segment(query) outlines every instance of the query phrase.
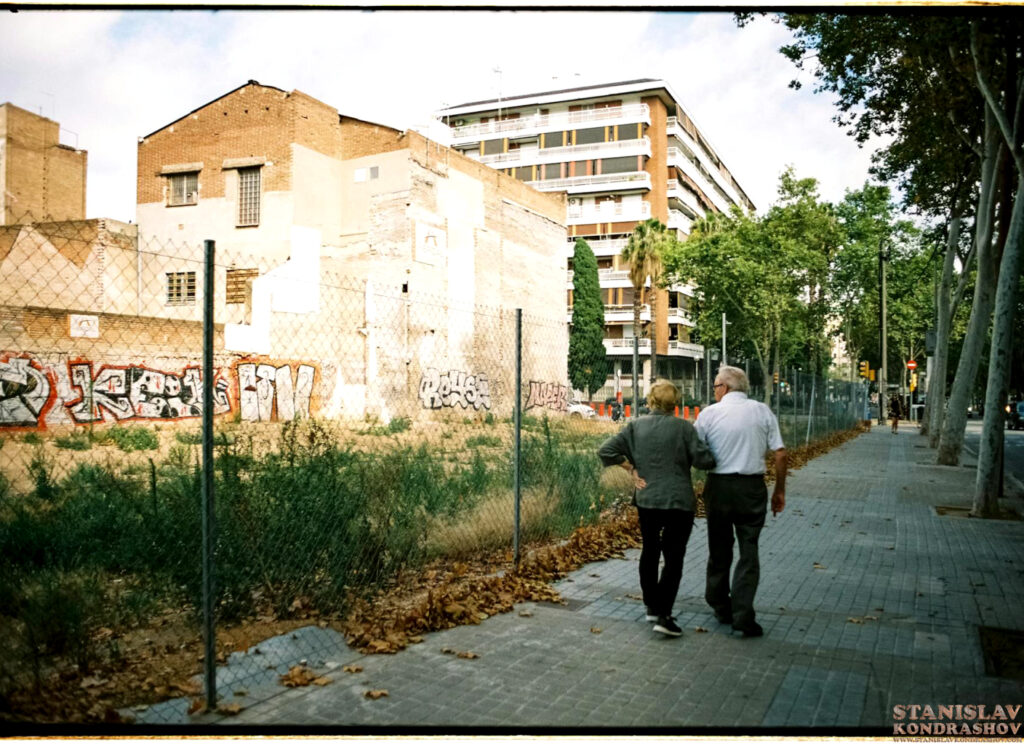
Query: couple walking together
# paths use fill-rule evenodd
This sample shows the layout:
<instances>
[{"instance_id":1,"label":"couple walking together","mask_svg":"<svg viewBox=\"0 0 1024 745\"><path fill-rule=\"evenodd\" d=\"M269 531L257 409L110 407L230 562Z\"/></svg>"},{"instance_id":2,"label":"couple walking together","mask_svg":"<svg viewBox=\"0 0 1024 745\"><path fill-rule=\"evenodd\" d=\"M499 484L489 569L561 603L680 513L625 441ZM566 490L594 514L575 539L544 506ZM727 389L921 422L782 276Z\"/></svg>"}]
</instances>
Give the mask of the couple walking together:
<instances>
[{"instance_id":1,"label":"couple walking together","mask_svg":"<svg viewBox=\"0 0 1024 745\"><path fill-rule=\"evenodd\" d=\"M768 406L748 398L749 380L742 369L723 365L717 372L714 385L716 403L702 410L694 425L673 415L680 391L667 379L654 382L648 397L651 414L632 420L598 449L604 466L621 466L633 475L642 542L639 566L640 583L648 621L655 621L654 631L677 638L682 632L671 614L681 579L686 546L695 521L696 501L691 481L691 467L709 471L704 490L709 551L705 597L719 622L727 624L747 638L764 635L752 606L759 579L758 538L765 521L769 494L764 480L766 452L773 452L776 480L770 504L775 515L785 507L786 454L776 418ZM731 580L734 534L740 553ZM659 562L664 556L664 564L659 577Z\"/></svg>"}]
</instances>

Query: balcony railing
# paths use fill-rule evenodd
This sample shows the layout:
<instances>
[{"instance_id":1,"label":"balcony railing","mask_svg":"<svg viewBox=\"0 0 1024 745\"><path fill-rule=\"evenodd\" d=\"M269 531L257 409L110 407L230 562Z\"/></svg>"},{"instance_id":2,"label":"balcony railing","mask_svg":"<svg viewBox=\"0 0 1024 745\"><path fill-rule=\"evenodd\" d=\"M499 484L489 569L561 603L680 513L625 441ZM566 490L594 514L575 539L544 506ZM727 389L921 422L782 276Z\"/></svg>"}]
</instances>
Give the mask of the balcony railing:
<instances>
[{"instance_id":1,"label":"balcony railing","mask_svg":"<svg viewBox=\"0 0 1024 745\"><path fill-rule=\"evenodd\" d=\"M669 340L668 345L668 349L670 354L674 352L679 355L699 358L703 357L704 349L702 345L673 340Z\"/></svg>"},{"instance_id":2,"label":"balcony railing","mask_svg":"<svg viewBox=\"0 0 1024 745\"><path fill-rule=\"evenodd\" d=\"M704 192L721 211L728 212L730 206L727 201L714 186L709 175L704 168L695 163L679 148L670 147L666 150L668 165L678 167L682 170L701 187Z\"/></svg>"},{"instance_id":3,"label":"balcony railing","mask_svg":"<svg viewBox=\"0 0 1024 745\"><path fill-rule=\"evenodd\" d=\"M691 314L686 310L679 308L669 308L667 314L667 319L669 323L680 323L691 326L694 325Z\"/></svg>"},{"instance_id":4,"label":"balcony railing","mask_svg":"<svg viewBox=\"0 0 1024 745\"><path fill-rule=\"evenodd\" d=\"M705 211L700 205L695 195L687 188L682 185L678 180L670 179L667 183L667 197L670 199L677 199L685 204L699 216L703 218Z\"/></svg>"},{"instance_id":5,"label":"balcony railing","mask_svg":"<svg viewBox=\"0 0 1024 745\"><path fill-rule=\"evenodd\" d=\"M596 156L611 157L619 157L631 155L643 155L650 158L651 146L648 136L641 139L594 143L581 145L547 148L531 148L511 150L507 152L480 156L469 155L473 158L486 165L506 167L513 167L520 164L526 165L590 159Z\"/></svg>"},{"instance_id":6,"label":"balcony railing","mask_svg":"<svg viewBox=\"0 0 1024 745\"><path fill-rule=\"evenodd\" d=\"M603 339L607 352L614 354L632 354L633 342L634 337L627 338ZM651 349L651 340L646 338L638 338L638 351L643 354L649 354Z\"/></svg>"},{"instance_id":7,"label":"balcony railing","mask_svg":"<svg viewBox=\"0 0 1024 745\"><path fill-rule=\"evenodd\" d=\"M511 119L500 120L453 127L451 131L453 141L461 141L486 138L491 135L524 135L531 132L576 129L578 125L596 122L608 123L623 122L642 122L650 124L650 110L647 104L635 104L631 105L542 115L538 114Z\"/></svg>"},{"instance_id":8,"label":"balcony railing","mask_svg":"<svg viewBox=\"0 0 1024 745\"><path fill-rule=\"evenodd\" d=\"M651 206L649 202L604 202L600 206L592 205L569 205L567 212L567 217L570 222L576 224L591 222L595 223L619 221L645 220L651 216Z\"/></svg>"},{"instance_id":9,"label":"balcony railing","mask_svg":"<svg viewBox=\"0 0 1024 745\"><path fill-rule=\"evenodd\" d=\"M643 172L625 172L617 173L544 180L525 182L530 186L540 191L566 191L570 193L576 193L590 191L607 191L612 185L620 188L651 190L651 178L649 173Z\"/></svg>"},{"instance_id":10,"label":"balcony railing","mask_svg":"<svg viewBox=\"0 0 1024 745\"><path fill-rule=\"evenodd\" d=\"M689 234L691 230L692 222L684 213L678 210L669 210L668 214L667 227L672 229L681 230Z\"/></svg>"},{"instance_id":11,"label":"balcony railing","mask_svg":"<svg viewBox=\"0 0 1024 745\"><path fill-rule=\"evenodd\" d=\"M726 198L738 205L743 204L739 196L737 187L732 182L731 177L724 176L717 167L706 158L700 158L702 171L707 173L709 178L713 180L716 186L725 193ZM668 117L666 121L666 127L670 134L674 134L691 149L694 153L699 154L703 149L679 123L677 117Z\"/></svg>"}]
</instances>

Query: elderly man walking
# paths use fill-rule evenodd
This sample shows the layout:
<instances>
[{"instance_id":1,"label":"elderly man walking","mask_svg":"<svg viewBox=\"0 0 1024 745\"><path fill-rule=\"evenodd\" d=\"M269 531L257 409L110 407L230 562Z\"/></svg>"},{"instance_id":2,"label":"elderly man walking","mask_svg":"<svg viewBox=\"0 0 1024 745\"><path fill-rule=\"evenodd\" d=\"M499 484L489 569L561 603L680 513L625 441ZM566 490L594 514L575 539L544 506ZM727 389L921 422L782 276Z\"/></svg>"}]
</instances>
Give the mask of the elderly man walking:
<instances>
[{"instance_id":1,"label":"elderly man walking","mask_svg":"<svg viewBox=\"0 0 1024 745\"><path fill-rule=\"evenodd\" d=\"M709 474L704 492L709 546L705 597L719 622L730 625L745 637L763 636L763 628L756 622L753 604L759 578L758 538L765 521L768 498L764 477L766 453L773 451L776 477L771 503L773 515L784 510L787 457L776 417L768 406L748 398L749 380L742 369L721 365L716 375L714 387L716 403L702 410L695 424L699 436L706 442L715 458L716 466ZM738 544L739 556L730 585L734 534Z\"/></svg>"}]
</instances>

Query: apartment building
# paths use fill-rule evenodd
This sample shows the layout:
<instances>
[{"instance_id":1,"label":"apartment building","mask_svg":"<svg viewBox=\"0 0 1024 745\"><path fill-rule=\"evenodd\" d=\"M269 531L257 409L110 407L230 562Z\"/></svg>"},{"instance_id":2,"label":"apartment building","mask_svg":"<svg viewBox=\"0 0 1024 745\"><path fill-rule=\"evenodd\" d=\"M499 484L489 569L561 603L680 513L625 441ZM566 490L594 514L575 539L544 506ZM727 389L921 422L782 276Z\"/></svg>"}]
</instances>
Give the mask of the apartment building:
<instances>
[{"instance_id":1,"label":"apartment building","mask_svg":"<svg viewBox=\"0 0 1024 745\"><path fill-rule=\"evenodd\" d=\"M60 123L4 102L0 107L0 226L27 222L75 220L85 220L87 152L60 143Z\"/></svg>"},{"instance_id":2,"label":"apartment building","mask_svg":"<svg viewBox=\"0 0 1024 745\"><path fill-rule=\"evenodd\" d=\"M627 385L632 372L634 290L621 253L635 225L649 218L657 218L681 238L688 236L693 221L711 212L725 212L735 205L753 211L754 205L664 80L645 79L519 95L455 105L435 114L450 130L450 147L541 191L567 194L568 317L571 323L573 246L577 237L584 237L596 255L605 307L605 346L615 369L603 394L614 393L619 379ZM649 282L641 292L643 322L650 323L653 302L657 327L643 335L638 346L644 366L642 378L649 381L651 344L657 345L658 374L681 383L685 392L693 397L704 348L690 337L694 324L691 314L692 288L680 285L652 289Z\"/></svg>"}]
</instances>

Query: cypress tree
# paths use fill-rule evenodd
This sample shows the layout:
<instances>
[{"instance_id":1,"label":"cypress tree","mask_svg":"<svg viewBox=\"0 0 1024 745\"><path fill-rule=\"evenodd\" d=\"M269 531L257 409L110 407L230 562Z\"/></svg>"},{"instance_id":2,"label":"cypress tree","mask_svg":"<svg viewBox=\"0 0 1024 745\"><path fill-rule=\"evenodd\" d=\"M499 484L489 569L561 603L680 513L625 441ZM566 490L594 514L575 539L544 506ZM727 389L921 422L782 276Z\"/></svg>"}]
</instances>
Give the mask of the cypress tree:
<instances>
[{"instance_id":1,"label":"cypress tree","mask_svg":"<svg viewBox=\"0 0 1024 745\"><path fill-rule=\"evenodd\" d=\"M589 245L582 239L576 239L573 261L573 313L569 336L568 370L570 383L574 389L585 391L589 401L595 391L604 386L609 370L603 339L604 335L604 307L601 299L596 259Z\"/></svg>"}]
</instances>

